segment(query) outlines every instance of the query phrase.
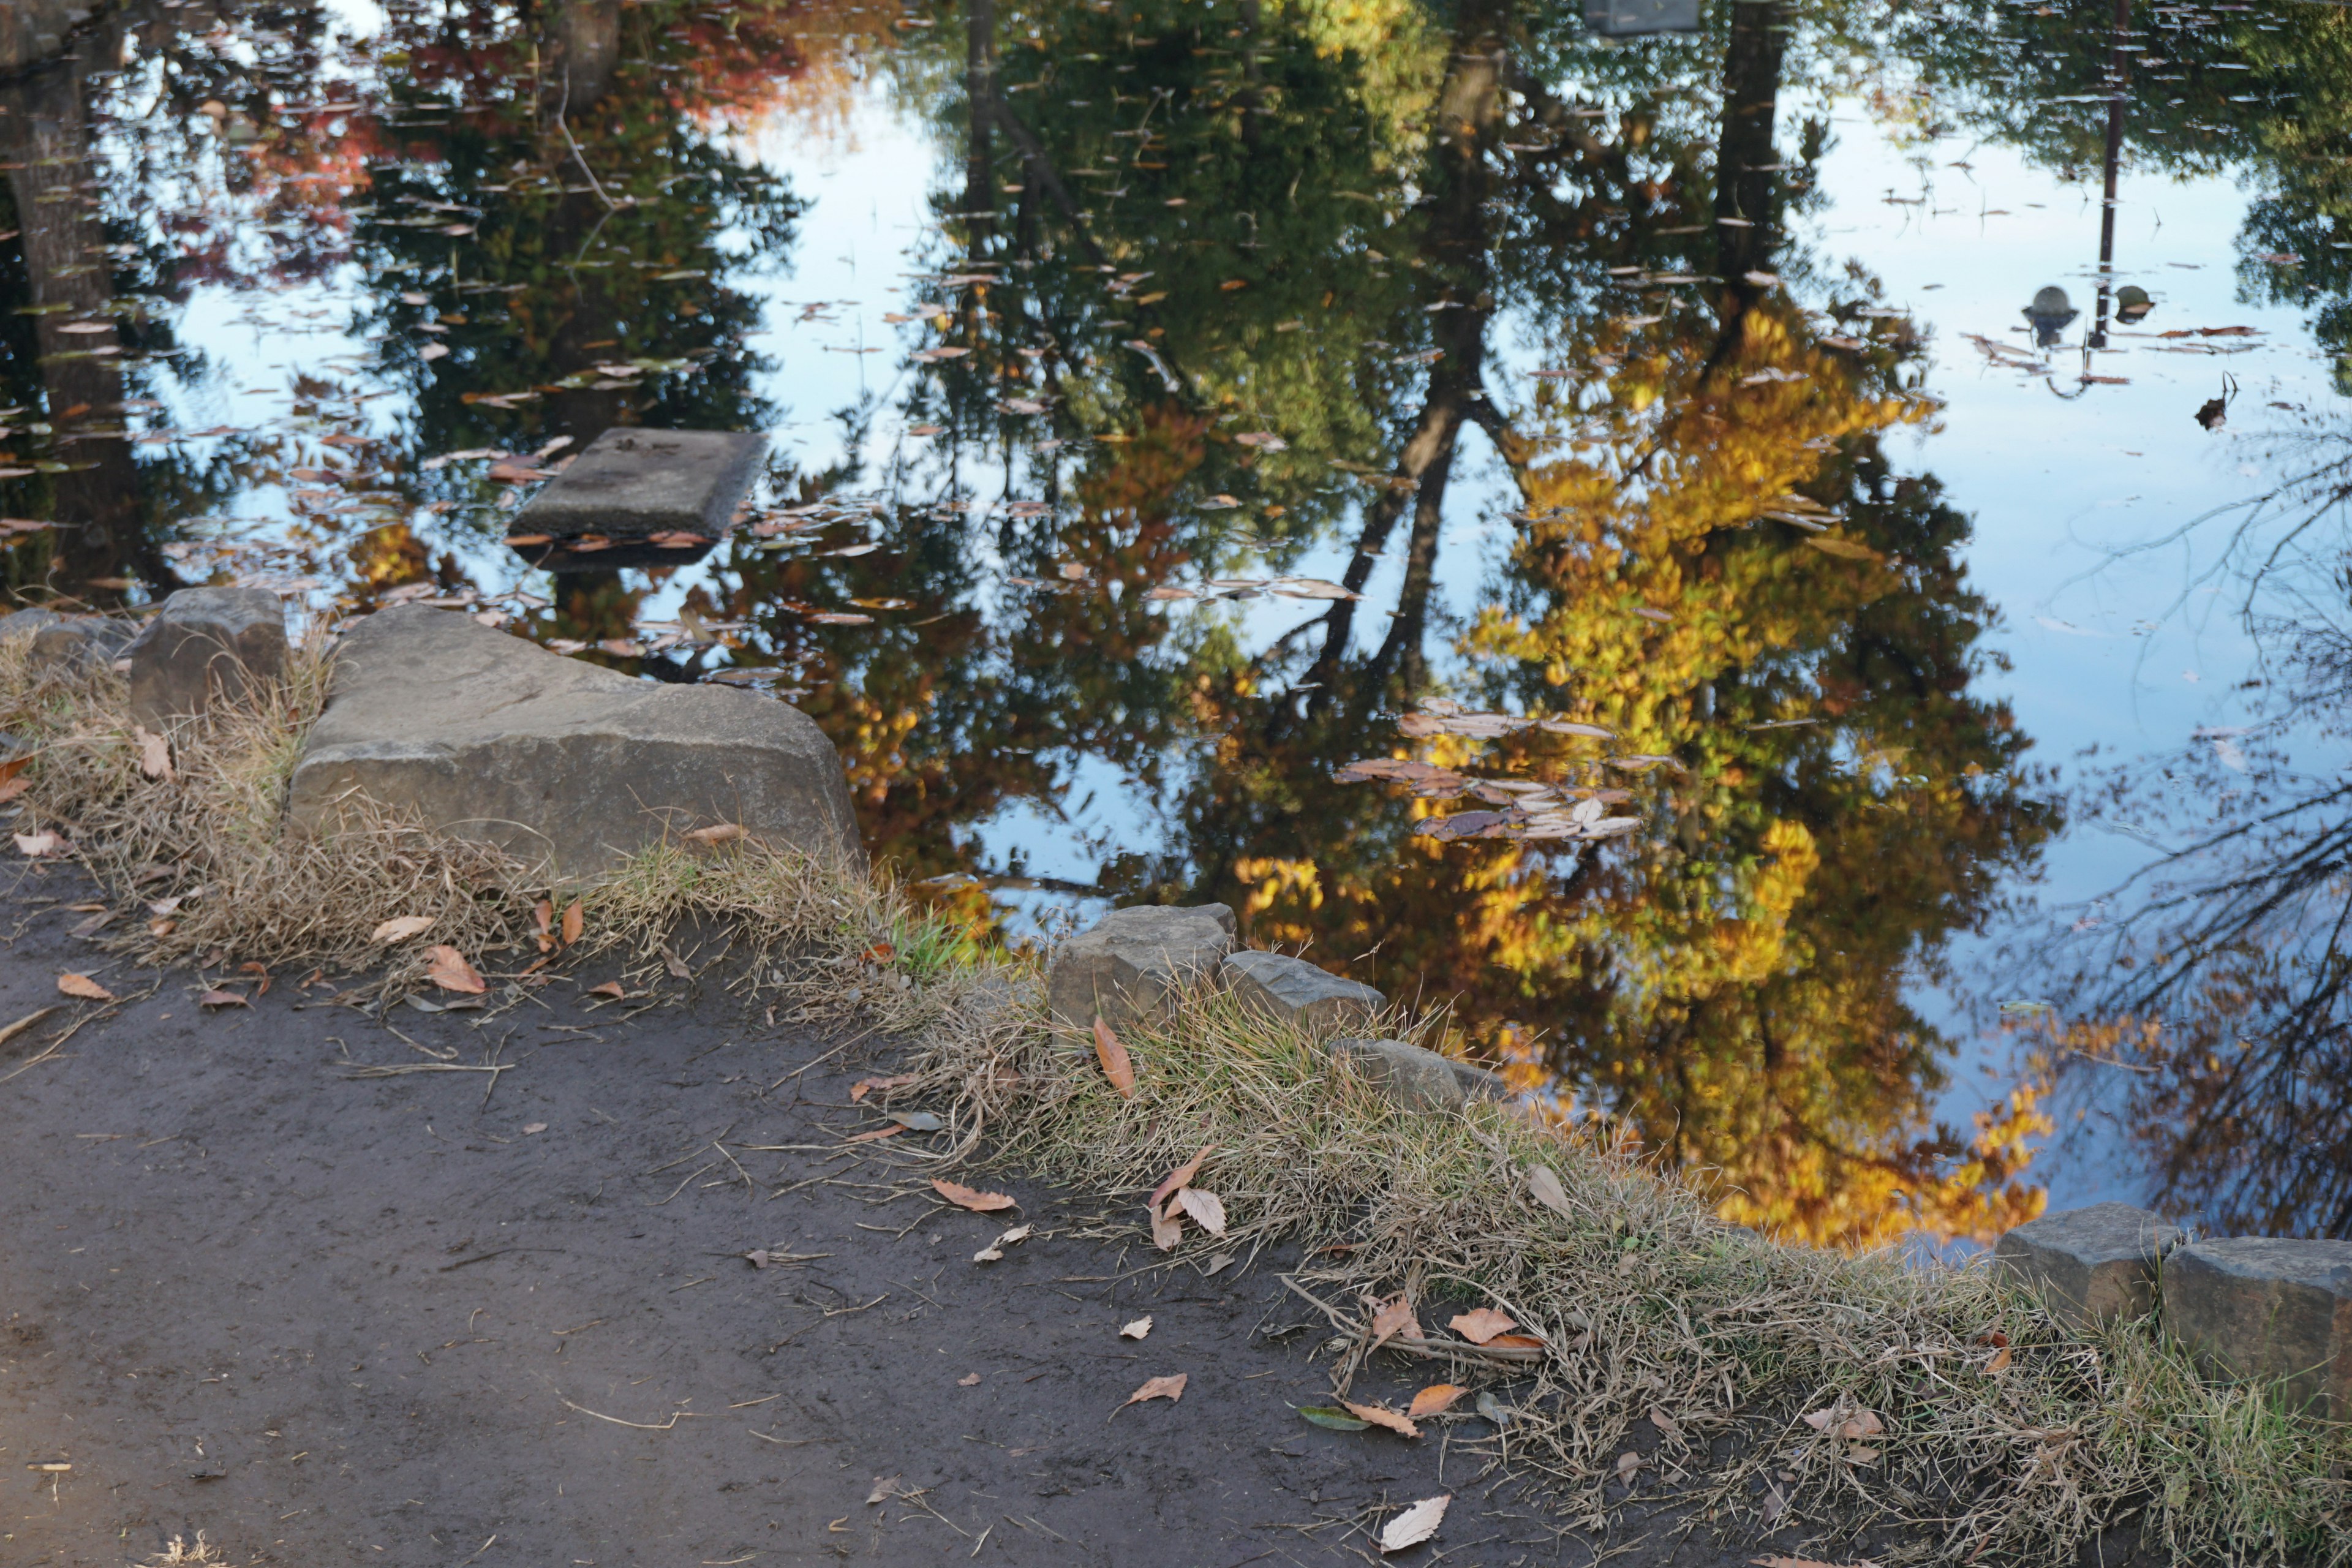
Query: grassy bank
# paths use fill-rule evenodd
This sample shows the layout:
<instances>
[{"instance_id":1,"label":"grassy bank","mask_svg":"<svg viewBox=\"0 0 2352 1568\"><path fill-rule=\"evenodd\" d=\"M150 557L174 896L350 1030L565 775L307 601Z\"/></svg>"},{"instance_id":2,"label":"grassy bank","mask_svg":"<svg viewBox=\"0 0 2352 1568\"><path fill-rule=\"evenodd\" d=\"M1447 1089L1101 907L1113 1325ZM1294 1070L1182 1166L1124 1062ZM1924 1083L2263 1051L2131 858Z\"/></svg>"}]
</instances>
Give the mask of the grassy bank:
<instances>
[{"instance_id":1,"label":"grassy bank","mask_svg":"<svg viewBox=\"0 0 2352 1568\"><path fill-rule=\"evenodd\" d=\"M1108 1081L1089 1039L1049 1026L1028 966L986 949L888 883L754 843L656 847L571 906L512 859L360 805L331 837L289 837L278 810L327 671L313 647L270 710L148 739L130 722L116 676L36 671L20 645L0 647L0 707L24 750L16 832L84 863L121 909L115 941L142 963L323 967L386 999L419 985L429 945L454 945L496 985L520 984L591 954L656 965L677 930L726 932L737 984L803 1016L854 1018L908 1043L892 1100L938 1111L948 1124L933 1150L884 1150L924 1174L994 1164L1104 1196L1106 1239L1180 1267L1296 1244L1306 1259L1285 1277L1345 1388L1370 1353L1374 1306L1404 1296L1413 1321L1394 1342L1425 1348L1431 1377L1492 1390L1512 1414L1486 1444L1497 1462L1547 1485L1569 1521L1601 1521L1612 1508L1631 1438L1654 1451L1643 1490L1677 1492L1727 1530L1800 1524L1828 1556L1869 1531L1879 1560L2068 1562L2101 1529L2137 1522L2144 1542L2181 1560L2352 1560L2352 1441L2250 1387L2209 1385L2148 1321L2074 1331L1982 1268L1946 1268L1774 1245L1724 1227L1694 1184L1505 1105L1446 1113L1400 1110L1302 1036L1203 991L1160 1025L1129 1030L1133 1094ZM1189 1226L1173 1252L1152 1250L1143 1195L1199 1154L1193 1186L1223 1200L1223 1237ZM1534 1345L1489 1353L1445 1331L1454 1313L1483 1305L1507 1313ZM376 939L384 921L425 917L432 925L397 942Z\"/></svg>"}]
</instances>

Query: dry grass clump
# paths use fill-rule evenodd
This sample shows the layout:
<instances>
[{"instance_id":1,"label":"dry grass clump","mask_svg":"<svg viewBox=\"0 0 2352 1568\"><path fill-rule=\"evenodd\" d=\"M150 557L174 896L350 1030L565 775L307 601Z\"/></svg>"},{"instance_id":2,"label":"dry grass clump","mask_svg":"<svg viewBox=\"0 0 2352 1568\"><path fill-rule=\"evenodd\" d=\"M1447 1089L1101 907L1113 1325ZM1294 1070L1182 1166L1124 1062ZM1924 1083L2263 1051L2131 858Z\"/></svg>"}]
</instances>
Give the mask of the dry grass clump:
<instances>
[{"instance_id":1,"label":"dry grass clump","mask_svg":"<svg viewBox=\"0 0 2352 1568\"><path fill-rule=\"evenodd\" d=\"M208 1544L200 1531L193 1546L189 1545L183 1537L174 1536L163 1551L150 1557L132 1568L229 1568L229 1561L218 1549Z\"/></svg>"},{"instance_id":2,"label":"dry grass clump","mask_svg":"<svg viewBox=\"0 0 2352 1568\"><path fill-rule=\"evenodd\" d=\"M1512 1382L1503 1400L1517 1412L1491 1447L1496 1461L1541 1474L1573 1516L1596 1524L1635 1433L1658 1441L1653 1459L1719 1526L1802 1524L1831 1544L1890 1527L1905 1539L1873 1549L1884 1560L2067 1562L2098 1531L2131 1521L2179 1558L2352 1560L2347 1432L2287 1414L2262 1389L2208 1385L2148 1321L2075 1331L1983 1266L1916 1268L1893 1252L1859 1257L1771 1244L1724 1226L1695 1187L1503 1104L1445 1114L1401 1110L1311 1040L1209 992L1164 1024L1128 1031L1137 1092L1122 1099L1095 1066L1090 1041L1048 1026L1034 996L989 1018L931 1032L910 1095L950 1111L960 1147L1060 1183L1141 1198L1169 1171L1213 1145L1197 1184L1222 1196L1231 1228L1221 1240L1188 1229L1185 1258L1301 1241L1307 1261L1287 1279L1330 1317L1341 1384L1361 1364L1371 1302L1404 1290L1431 1342L1454 1347L1430 1370L1454 1382ZM1487 1358L1434 1327L1471 1306L1498 1307L1544 1344L1532 1366ZM1538 1202L1529 1173L1540 1165L1558 1175L1565 1212Z\"/></svg>"}]
</instances>

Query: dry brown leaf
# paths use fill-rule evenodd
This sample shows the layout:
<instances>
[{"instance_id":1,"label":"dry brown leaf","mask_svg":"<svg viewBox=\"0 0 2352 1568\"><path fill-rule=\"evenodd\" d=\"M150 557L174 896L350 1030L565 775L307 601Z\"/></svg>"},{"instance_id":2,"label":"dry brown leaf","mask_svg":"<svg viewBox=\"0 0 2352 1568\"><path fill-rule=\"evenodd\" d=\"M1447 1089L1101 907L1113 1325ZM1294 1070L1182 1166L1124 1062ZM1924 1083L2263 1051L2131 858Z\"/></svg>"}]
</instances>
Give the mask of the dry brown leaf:
<instances>
[{"instance_id":1,"label":"dry brown leaf","mask_svg":"<svg viewBox=\"0 0 2352 1568\"><path fill-rule=\"evenodd\" d=\"M1404 1550L1433 1537L1443 1521L1452 1496L1447 1494L1416 1502L1389 1521L1380 1536L1380 1548L1383 1555Z\"/></svg>"},{"instance_id":2,"label":"dry brown leaf","mask_svg":"<svg viewBox=\"0 0 2352 1568\"><path fill-rule=\"evenodd\" d=\"M739 840L746 837L746 829L739 824L722 823L687 832L683 837L688 841L703 847L712 847Z\"/></svg>"},{"instance_id":3,"label":"dry brown leaf","mask_svg":"<svg viewBox=\"0 0 2352 1568\"><path fill-rule=\"evenodd\" d=\"M0 781L0 805L13 800L31 789L33 782L28 776L17 775Z\"/></svg>"},{"instance_id":4,"label":"dry brown leaf","mask_svg":"<svg viewBox=\"0 0 2352 1568\"><path fill-rule=\"evenodd\" d=\"M1130 1058L1124 1046L1106 1020L1097 1015L1093 1026L1097 1058L1108 1080L1123 1097L1132 1098L1134 1091L1134 1073Z\"/></svg>"},{"instance_id":5,"label":"dry brown leaf","mask_svg":"<svg viewBox=\"0 0 2352 1568\"><path fill-rule=\"evenodd\" d=\"M1398 1433L1408 1437L1417 1438L1421 1435L1419 1426L1406 1415L1379 1405L1360 1405L1341 1399L1340 1405L1357 1418Z\"/></svg>"},{"instance_id":6,"label":"dry brown leaf","mask_svg":"<svg viewBox=\"0 0 2352 1568\"><path fill-rule=\"evenodd\" d=\"M1541 1350L1545 1342L1536 1337L1515 1333L1496 1334L1480 1348L1490 1350Z\"/></svg>"},{"instance_id":7,"label":"dry brown leaf","mask_svg":"<svg viewBox=\"0 0 2352 1568\"><path fill-rule=\"evenodd\" d=\"M853 1085L848 1092L852 1102L861 1101L867 1093L877 1090L885 1091L914 1083L919 1075L910 1073L887 1077L868 1077Z\"/></svg>"},{"instance_id":8,"label":"dry brown leaf","mask_svg":"<svg viewBox=\"0 0 2352 1568\"><path fill-rule=\"evenodd\" d=\"M977 1386L982 1381L982 1375L977 1373L971 1373L958 1380L958 1386L967 1387Z\"/></svg>"},{"instance_id":9,"label":"dry brown leaf","mask_svg":"<svg viewBox=\"0 0 2352 1568\"><path fill-rule=\"evenodd\" d=\"M881 1504L896 1494L901 1476L894 1475L876 1478L866 1500L867 1505Z\"/></svg>"},{"instance_id":10,"label":"dry brown leaf","mask_svg":"<svg viewBox=\"0 0 2352 1568\"><path fill-rule=\"evenodd\" d=\"M1998 1350L1985 1369L1988 1375L1996 1375L2006 1370L2013 1361L2012 1351L2005 1346Z\"/></svg>"},{"instance_id":11,"label":"dry brown leaf","mask_svg":"<svg viewBox=\"0 0 2352 1568\"><path fill-rule=\"evenodd\" d=\"M168 783L174 777L168 742L163 736L150 731L143 727L134 725L133 737L139 749L141 772L146 777Z\"/></svg>"},{"instance_id":12,"label":"dry brown leaf","mask_svg":"<svg viewBox=\"0 0 2352 1568\"><path fill-rule=\"evenodd\" d=\"M57 833L47 829L31 834L14 834L14 839L18 851L31 859L63 854L67 847L66 841Z\"/></svg>"},{"instance_id":13,"label":"dry brown leaf","mask_svg":"<svg viewBox=\"0 0 2352 1568\"><path fill-rule=\"evenodd\" d=\"M1121 1409L1137 1403L1163 1398L1174 1403L1180 1400L1190 1374L1179 1373L1171 1376L1161 1376L1150 1379L1136 1391L1119 1408Z\"/></svg>"},{"instance_id":14,"label":"dry brown leaf","mask_svg":"<svg viewBox=\"0 0 2352 1568\"><path fill-rule=\"evenodd\" d=\"M579 941L584 927L584 912L583 904L577 899L568 906L563 914L562 923L562 940L565 945L570 945Z\"/></svg>"},{"instance_id":15,"label":"dry brown leaf","mask_svg":"<svg viewBox=\"0 0 2352 1568\"><path fill-rule=\"evenodd\" d=\"M1448 1408L1467 1391L1464 1386L1442 1383L1425 1387L1417 1393L1408 1407L1407 1415L1416 1420L1438 1414Z\"/></svg>"},{"instance_id":16,"label":"dry brown leaf","mask_svg":"<svg viewBox=\"0 0 2352 1568\"><path fill-rule=\"evenodd\" d=\"M1176 1200L1185 1213L1213 1236L1224 1236L1226 1227L1226 1218L1222 1202L1218 1195L1185 1186L1177 1193Z\"/></svg>"},{"instance_id":17,"label":"dry brown leaf","mask_svg":"<svg viewBox=\"0 0 2352 1568\"><path fill-rule=\"evenodd\" d=\"M426 950L427 965L426 978L441 989L468 994L484 994L488 988L482 977L456 948L446 944L437 944Z\"/></svg>"},{"instance_id":18,"label":"dry brown leaf","mask_svg":"<svg viewBox=\"0 0 2352 1568\"><path fill-rule=\"evenodd\" d=\"M1527 1167L1531 1195L1541 1205L1567 1217L1573 1217L1573 1213L1558 1173L1547 1165L1534 1164Z\"/></svg>"},{"instance_id":19,"label":"dry brown leaf","mask_svg":"<svg viewBox=\"0 0 2352 1568\"><path fill-rule=\"evenodd\" d=\"M1642 1462L1640 1454L1630 1450L1620 1455L1615 1462L1614 1468L1620 1481L1629 1484L1641 1467Z\"/></svg>"},{"instance_id":20,"label":"dry brown leaf","mask_svg":"<svg viewBox=\"0 0 2352 1568\"><path fill-rule=\"evenodd\" d=\"M1198 1174L1207 1156L1214 1151L1214 1145L1203 1147L1196 1155L1166 1176L1154 1190L1148 1200L1148 1206L1156 1210L1170 1194L1185 1186Z\"/></svg>"},{"instance_id":21,"label":"dry brown leaf","mask_svg":"<svg viewBox=\"0 0 2352 1568\"><path fill-rule=\"evenodd\" d=\"M436 921L433 916L413 915L387 920L373 929L369 939L373 944L382 944L405 941L428 930Z\"/></svg>"},{"instance_id":22,"label":"dry brown leaf","mask_svg":"<svg viewBox=\"0 0 2352 1568\"><path fill-rule=\"evenodd\" d=\"M975 1212L994 1212L1016 1206L1016 1200L1008 1194L980 1192L947 1180L933 1178L931 1184L942 1198L953 1205Z\"/></svg>"},{"instance_id":23,"label":"dry brown leaf","mask_svg":"<svg viewBox=\"0 0 2352 1568\"><path fill-rule=\"evenodd\" d=\"M625 997L626 994L625 987L618 982L607 982L589 989L588 994L620 999Z\"/></svg>"},{"instance_id":24,"label":"dry brown leaf","mask_svg":"<svg viewBox=\"0 0 2352 1568\"><path fill-rule=\"evenodd\" d=\"M1482 1307L1455 1316L1449 1321L1449 1327L1473 1343L1482 1344L1517 1327L1517 1321L1507 1314L1494 1309Z\"/></svg>"},{"instance_id":25,"label":"dry brown leaf","mask_svg":"<svg viewBox=\"0 0 2352 1568\"><path fill-rule=\"evenodd\" d=\"M1668 1438L1680 1438L1681 1429L1675 1418L1661 1407L1653 1405L1646 1414L1651 1423Z\"/></svg>"},{"instance_id":26,"label":"dry brown leaf","mask_svg":"<svg viewBox=\"0 0 2352 1568\"><path fill-rule=\"evenodd\" d=\"M1165 1213L1156 1208L1150 1211L1153 1242L1157 1249L1164 1251L1172 1249L1181 1241L1182 1226L1177 1205L1171 1205Z\"/></svg>"},{"instance_id":27,"label":"dry brown leaf","mask_svg":"<svg viewBox=\"0 0 2352 1568\"><path fill-rule=\"evenodd\" d=\"M1153 1319L1148 1314L1124 1324L1119 1331L1120 1336L1139 1341L1147 1337L1152 1326Z\"/></svg>"},{"instance_id":28,"label":"dry brown leaf","mask_svg":"<svg viewBox=\"0 0 2352 1568\"><path fill-rule=\"evenodd\" d=\"M227 1006L250 1006L250 1002L245 994L226 989L210 989L201 993L197 999L199 1006L209 1008Z\"/></svg>"},{"instance_id":29,"label":"dry brown leaf","mask_svg":"<svg viewBox=\"0 0 2352 1568\"><path fill-rule=\"evenodd\" d=\"M58 975L56 984L58 993L71 997L97 1001L115 1001L114 994L87 975L75 973L68 973Z\"/></svg>"},{"instance_id":30,"label":"dry brown leaf","mask_svg":"<svg viewBox=\"0 0 2352 1568\"><path fill-rule=\"evenodd\" d=\"M1408 1331L1419 1338L1417 1317L1407 1295L1401 1292L1385 1301L1376 1304L1371 1323L1373 1336L1372 1348L1377 1349L1389 1339Z\"/></svg>"},{"instance_id":31,"label":"dry brown leaf","mask_svg":"<svg viewBox=\"0 0 2352 1568\"><path fill-rule=\"evenodd\" d=\"M844 1140L845 1143L860 1143L895 1136L908 1130L903 1124L894 1123L884 1128L851 1135Z\"/></svg>"}]
</instances>

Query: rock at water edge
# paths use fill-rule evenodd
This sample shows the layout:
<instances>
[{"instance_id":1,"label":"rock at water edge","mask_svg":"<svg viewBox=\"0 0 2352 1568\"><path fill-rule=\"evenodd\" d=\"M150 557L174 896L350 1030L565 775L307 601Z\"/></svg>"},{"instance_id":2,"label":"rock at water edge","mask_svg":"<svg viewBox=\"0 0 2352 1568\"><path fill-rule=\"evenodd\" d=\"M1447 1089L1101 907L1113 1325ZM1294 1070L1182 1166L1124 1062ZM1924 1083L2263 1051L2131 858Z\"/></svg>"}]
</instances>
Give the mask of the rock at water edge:
<instances>
[{"instance_id":1,"label":"rock at water edge","mask_svg":"<svg viewBox=\"0 0 2352 1568\"><path fill-rule=\"evenodd\" d=\"M2317 1406L2321 1415L2336 1420L2352 1419L2352 1241L2236 1237L2197 1242L2170 1253L2161 1272L2164 1325L2210 1370L2231 1378L2283 1379L2293 1404Z\"/></svg>"},{"instance_id":2,"label":"rock at water edge","mask_svg":"<svg viewBox=\"0 0 2352 1568\"><path fill-rule=\"evenodd\" d=\"M761 435L633 428L605 430L516 514L510 531L517 535L547 534L564 540L590 534L636 540L670 531L717 538L756 475L767 444Z\"/></svg>"},{"instance_id":3,"label":"rock at water edge","mask_svg":"<svg viewBox=\"0 0 2352 1568\"><path fill-rule=\"evenodd\" d=\"M299 826L331 829L341 801L354 792L458 836L489 841L565 882L591 879L671 834L731 823L768 844L862 865L865 861L839 754L811 719L777 700L721 687L651 684L554 654L446 610L409 605L378 613L352 629L338 652L330 698L293 775L289 813Z\"/></svg>"},{"instance_id":4,"label":"rock at water edge","mask_svg":"<svg viewBox=\"0 0 2352 1568\"><path fill-rule=\"evenodd\" d=\"M260 588L196 587L173 592L152 620L122 649L129 661L130 710L137 722L160 732L171 720L205 713L217 705L239 703L260 688L285 680L289 655L282 604L276 594ZM37 633L37 650L41 639L59 628Z\"/></svg>"},{"instance_id":5,"label":"rock at water edge","mask_svg":"<svg viewBox=\"0 0 2352 1568\"><path fill-rule=\"evenodd\" d=\"M1273 952L1244 950L1228 954L1218 973L1221 980L1243 1003L1276 1019L1317 1033L1368 1026L1385 1005L1385 998L1372 987L1331 973L1297 957Z\"/></svg>"},{"instance_id":6,"label":"rock at water edge","mask_svg":"<svg viewBox=\"0 0 2352 1568\"><path fill-rule=\"evenodd\" d=\"M1163 1017L1186 990L1212 980L1234 943L1234 912L1223 904L1191 907L1139 906L1112 911L1093 928L1064 943L1055 952L1048 973L1048 1005L1055 1022L1087 1028L1098 1014L1118 1029L1147 1017Z\"/></svg>"},{"instance_id":7,"label":"rock at water edge","mask_svg":"<svg viewBox=\"0 0 2352 1568\"><path fill-rule=\"evenodd\" d=\"M1381 1085L1388 1097L1408 1109L1458 1109L1474 1100L1507 1098L1508 1092L1499 1076L1400 1040L1347 1037L1331 1042L1332 1055Z\"/></svg>"},{"instance_id":8,"label":"rock at water edge","mask_svg":"<svg viewBox=\"0 0 2352 1568\"><path fill-rule=\"evenodd\" d=\"M2042 1291L2055 1312L2076 1323L2147 1314L2152 1308L2160 1258L2183 1237L2182 1230L2147 1211L2119 1203L2110 1202L2048 1214L2002 1235L1993 1251L1998 1268Z\"/></svg>"}]
</instances>

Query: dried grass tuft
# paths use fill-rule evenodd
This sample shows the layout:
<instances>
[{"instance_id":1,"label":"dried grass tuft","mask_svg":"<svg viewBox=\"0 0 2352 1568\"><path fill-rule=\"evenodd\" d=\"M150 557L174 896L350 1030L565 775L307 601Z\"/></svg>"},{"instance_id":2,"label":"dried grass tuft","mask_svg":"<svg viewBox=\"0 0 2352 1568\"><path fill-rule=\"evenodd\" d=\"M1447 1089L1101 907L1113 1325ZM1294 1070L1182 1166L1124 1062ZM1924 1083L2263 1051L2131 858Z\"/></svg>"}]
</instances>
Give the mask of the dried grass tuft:
<instances>
[{"instance_id":1,"label":"dried grass tuft","mask_svg":"<svg viewBox=\"0 0 2352 1568\"><path fill-rule=\"evenodd\" d=\"M174 1536L163 1552L153 1555L132 1568L228 1568L229 1561L218 1549L208 1544L200 1531L193 1545L188 1544L183 1537Z\"/></svg>"}]
</instances>

